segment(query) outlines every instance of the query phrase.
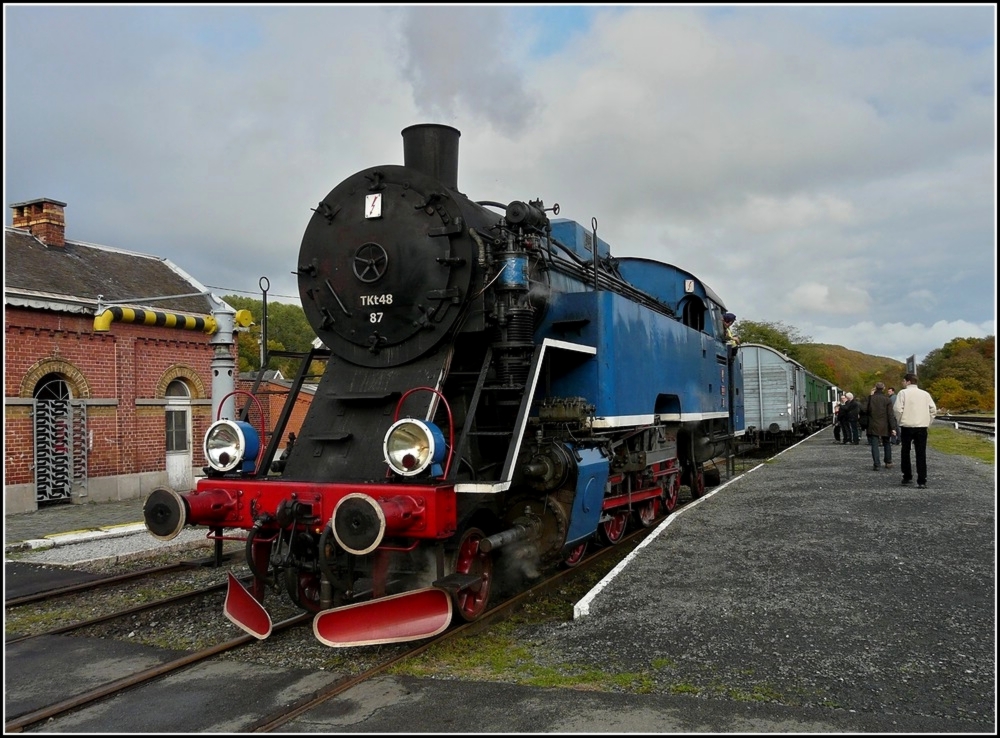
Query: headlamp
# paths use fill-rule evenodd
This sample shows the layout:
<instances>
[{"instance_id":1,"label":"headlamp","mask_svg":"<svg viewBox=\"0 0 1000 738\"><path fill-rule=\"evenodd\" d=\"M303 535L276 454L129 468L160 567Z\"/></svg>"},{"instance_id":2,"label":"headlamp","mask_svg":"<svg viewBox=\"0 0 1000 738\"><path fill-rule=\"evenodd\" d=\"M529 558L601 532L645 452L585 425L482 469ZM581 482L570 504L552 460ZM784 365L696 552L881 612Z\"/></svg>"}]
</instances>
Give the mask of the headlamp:
<instances>
[{"instance_id":1,"label":"headlamp","mask_svg":"<svg viewBox=\"0 0 1000 738\"><path fill-rule=\"evenodd\" d=\"M260 448L260 441L258 433L250 424L243 421L218 420L207 431L204 440L204 454L211 468L220 472L227 472L237 468L244 473L253 472Z\"/></svg>"},{"instance_id":2,"label":"headlamp","mask_svg":"<svg viewBox=\"0 0 1000 738\"><path fill-rule=\"evenodd\" d=\"M431 475L436 476L442 473L440 466L446 452L444 436L441 430L433 423L409 418L396 421L389 429L384 439L383 448L385 461L395 473L404 476L414 476L431 467Z\"/></svg>"}]
</instances>

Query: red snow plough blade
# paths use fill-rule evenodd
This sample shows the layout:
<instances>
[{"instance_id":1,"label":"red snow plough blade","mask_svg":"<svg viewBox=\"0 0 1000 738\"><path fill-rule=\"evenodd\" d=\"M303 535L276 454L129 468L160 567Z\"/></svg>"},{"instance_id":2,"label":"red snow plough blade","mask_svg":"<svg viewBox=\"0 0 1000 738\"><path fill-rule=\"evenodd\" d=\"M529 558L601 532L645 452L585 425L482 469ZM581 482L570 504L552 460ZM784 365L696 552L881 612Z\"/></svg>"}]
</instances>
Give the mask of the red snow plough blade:
<instances>
[{"instance_id":1,"label":"red snow plough blade","mask_svg":"<svg viewBox=\"0 0 1000 738\"><path fill-rule=\"evenodd\" d=\"M228 577L228 586L224 606L224 614L229 620L249 634L261 640L265 639L272 633L272 623L269 615L263 607L239 581L230 571Z\"/></svg>"},{"instance_id":2,"label":"red snow plough blade","mask_svg":"<svg viewBox=\"0 0 1000 738\"><path fill-rule=\"evenodd\" d=\"M313 631L319 641L331 647L347 647L411 641L436 635L444 631L450 623L452 614L452 600L449 594L443 590L431 587L336 608L317 613L313 621Z\"/></svg>"}]
</instances>

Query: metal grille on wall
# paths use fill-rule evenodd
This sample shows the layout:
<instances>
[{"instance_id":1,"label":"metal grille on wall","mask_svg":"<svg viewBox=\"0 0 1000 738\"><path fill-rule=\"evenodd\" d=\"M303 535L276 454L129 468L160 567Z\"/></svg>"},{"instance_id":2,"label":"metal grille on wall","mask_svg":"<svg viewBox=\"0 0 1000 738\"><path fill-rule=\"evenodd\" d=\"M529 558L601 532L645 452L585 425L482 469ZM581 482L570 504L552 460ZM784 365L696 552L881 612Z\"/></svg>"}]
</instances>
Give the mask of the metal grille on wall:
<instances>
[{"instance_id":1,"label":"metal grille on wall","mask_svg":"<svg viewBox=\"0 0 1000 738\"><path fill-rule=\"evenodd\" d=\"M36 501L40 503L70 500L72 492L73 466L73 433L72 408L69 399L65 400L36 400L34 416Z\"/></svg>"}]
</instances>

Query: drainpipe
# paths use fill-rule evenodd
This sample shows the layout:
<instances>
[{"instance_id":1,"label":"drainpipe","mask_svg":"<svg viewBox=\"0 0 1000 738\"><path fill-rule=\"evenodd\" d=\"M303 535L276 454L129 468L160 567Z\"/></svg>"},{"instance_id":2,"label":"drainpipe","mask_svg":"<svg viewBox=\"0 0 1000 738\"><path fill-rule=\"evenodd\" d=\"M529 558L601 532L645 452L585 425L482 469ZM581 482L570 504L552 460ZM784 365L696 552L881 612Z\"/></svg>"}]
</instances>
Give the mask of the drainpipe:
<instances>
[{"instance_id":1,"label":"drainpipe","mask_svg":"<svg viewBox=\"0 0 1000 738\"><path fill-rule=\"evenodd\" d=\"M252 314L247 310L235 311L212 293L194 293L194 294L137 299L130 302L149 302L156 300L195 296L207 296L216 306L211 315L185 315L118 306L101 309L102 296L98 296L98 307L94 322L94 332L108 332L113 321L192 330L200 330L212 336L209 342L214 348L212 363L212 421L219 419L235 419L235 403L234 399L236 362L232 355L237 327L245 328L252 325ZM222 398L228 398L223 405Z\"/></svg>"}]
</instances>

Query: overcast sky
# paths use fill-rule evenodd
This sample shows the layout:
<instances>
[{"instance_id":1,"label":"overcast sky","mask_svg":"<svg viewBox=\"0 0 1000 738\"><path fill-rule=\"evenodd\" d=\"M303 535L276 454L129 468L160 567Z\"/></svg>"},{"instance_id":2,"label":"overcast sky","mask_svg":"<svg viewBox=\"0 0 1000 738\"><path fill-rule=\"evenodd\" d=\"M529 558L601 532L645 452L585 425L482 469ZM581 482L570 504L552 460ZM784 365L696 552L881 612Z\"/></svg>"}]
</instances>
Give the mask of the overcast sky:
<instances>
[{"instance_id":1,"label":"overcast sky","mask_svg":"<svg viewBox=\"0 0 1000 738\"><path fill-rule=\"evenodd\" d=\"M401 129L416 123L444 123L461 130L458 188L474 200L540 199L588 227L593 217L614 255L654 258L689 270L708 284L740 319L783 323L813 340L902 361L914 353L918 360L953 338L996 334L996 10L993 5L899 6L349 6L4 6L4 204L44 197L65 201L68 238L166 257L217 294L259 296L259 277L270 279L269 301L298 302L295 259L312 209L339 182L363 167L403 163Z\"/></svg>"}]
</instances>

